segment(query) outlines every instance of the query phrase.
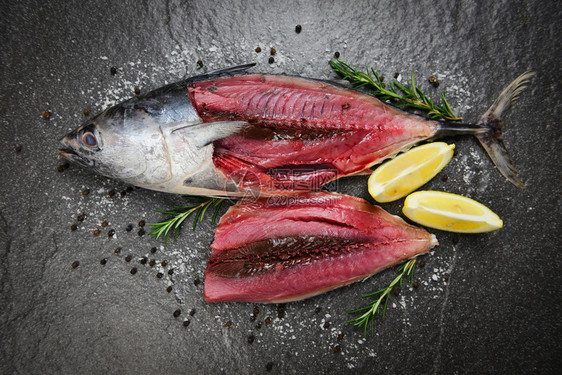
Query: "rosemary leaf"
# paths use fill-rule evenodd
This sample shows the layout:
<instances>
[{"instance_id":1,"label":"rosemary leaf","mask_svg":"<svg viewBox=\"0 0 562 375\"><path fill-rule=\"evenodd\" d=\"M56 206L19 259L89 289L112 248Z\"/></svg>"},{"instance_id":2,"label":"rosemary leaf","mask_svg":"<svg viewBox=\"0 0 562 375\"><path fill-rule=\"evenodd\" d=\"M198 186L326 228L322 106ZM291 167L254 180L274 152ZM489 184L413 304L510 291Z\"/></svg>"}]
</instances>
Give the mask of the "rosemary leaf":
<instances>
[{"instance_id":1,"label":"rosemary leaf","mask_svg":"<svg viewBox=\"0 0 562 375\"><path fill-rule=\"evenodd\" d=\"M176 241L180 226L190 216L195 213L193 224L193 230L195 230L198 222L202 222L203 219L209 207L213 206L215 209L212 220L213 224L224 199L222 198L209 198L205 199L200 197L185 197L191 200L195 200L201 202L186 206L176 207L172 210L155 210L158 212L167 215L171 215L172 217L157 223L148 223L152 228L148 235L154 235L158 240L162 235L165 240L165 245L167 245L170 231L173 231L174 235L174 241Z\"/></svg>"},{"instance_id":2,"label":"rosemary leaf","mask_svg":"<svg viewBox=\"0 0 562 375\"><path fill-rule=\"evenodd\" d=\"M385 85L380 78L380 76L373 68L367 69L367 72L363 72L352 67L348 64L338 59L329 62L333 70L344 79L349 81L356 88L364 87L370 89L369 94L384 100L391 100L399 107L409 107L427 112L428 117L432 119L441 118L451 121L461 120L462 118L455 115L452 110L446 99L444 91L441 96L441 105L434 104L430 96L428 97L415 83L414 73L412 72L410 81L403 85L395 81L390 81L388 85Z\"/></svg>"},{"instance_id":3,"label":"rosemary leaf","mask_svg":"<svg viewBox=\"0 0 562 375\"><path fill-rule=\"evenodd\" d=\"M416 259L411 259L399 268L399 273L391 283L387 287L376 292L371 293L361 296L364 298L369 298L379 296L376 300L368 302L366 306L350 311L349 314L352 314L364 311L367 311L360 316L350 320L348 322L352 323L358 328L363 328L366 336L367 326L371 325L371 331L374 332L374 318L376 314L380 313L381 304L384 302L382 316L384 317L388 303L389 295L398 283L401 287L404 275L411 277L411 281L413 284L413 272L416 261Z\"/></svg>"}]
</instances>

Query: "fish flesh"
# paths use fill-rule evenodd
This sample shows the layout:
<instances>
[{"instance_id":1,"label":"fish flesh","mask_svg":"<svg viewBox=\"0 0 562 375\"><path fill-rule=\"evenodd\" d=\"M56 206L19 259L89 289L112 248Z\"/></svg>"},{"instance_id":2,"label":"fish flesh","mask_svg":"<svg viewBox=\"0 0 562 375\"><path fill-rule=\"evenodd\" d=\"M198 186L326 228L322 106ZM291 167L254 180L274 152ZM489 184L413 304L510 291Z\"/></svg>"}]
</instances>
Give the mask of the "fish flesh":
<instances>
[{"instance_id":1,"label":"fish flesh","mask_svg":"<svg viewBox=\"0 0 562 375\"><path fill-rule=\"evenodd\" d=\"M282 75L247 74L250 64L213 72L170 84L112 107L86 122L61 140L65 146L57 151L63 157L106 176L140 187L177 194L209 196L273 196L319 190L324 185L341 177L370 172L370 167L424 140L454 134L475 134L503 175L518 187L523 185L500 138L503 117L531 76L529 72L518 78L506 88L482 118L474 125L434 121L404 112L361 92L329 82Z\"/></svg>"},{"instance_id":2,"label":"fish flesh","mask_svg":"<svg viewBox=\"0 0 562 375\"><path fill-rule=\"evenodd\" d=\"M428 251L438 244L435 236L423 229L411 225L362 199L340 194L321 192L312 192L294 196L278 196L253 200L243 200L231 207L221 219L215 231L215 238L205 276L204 287L204 297L207 302L234 301L280 303L307 298L365 278L381 270Z\"/></svg>"}]
</instances>

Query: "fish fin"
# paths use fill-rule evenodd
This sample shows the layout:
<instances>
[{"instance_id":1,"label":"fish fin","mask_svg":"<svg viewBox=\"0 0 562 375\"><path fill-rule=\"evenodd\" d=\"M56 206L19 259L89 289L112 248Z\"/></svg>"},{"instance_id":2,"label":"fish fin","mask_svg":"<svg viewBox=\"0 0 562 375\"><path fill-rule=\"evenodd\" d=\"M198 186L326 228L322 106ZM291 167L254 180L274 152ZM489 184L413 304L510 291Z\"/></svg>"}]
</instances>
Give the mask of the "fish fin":
<instances>
[{"instance_id":1,"label":"fish fin","mask_svg":"<svg viewBox=\"0 0 562 375\"><path fill-rule=\"evenodd\" d=\"M232 74L241 72L245 72L247 70L255 66L257 64L255 63L247 63L249 64L244 64L236 66L214 70L210 72L206 73L206 74L210 75L227 74Z\"/></svg>"},{"instance_id":2,"label":"fish fin","mask_svg":"<svg viewBox=\"0 0 562 375\"><path fill-rule=\"evenodd\" d=\"M193 82L199 81L216 78L218 77L238 74L242 73L255 66L257 63L250 63L226 68L218 69L189 78L189 81L195 81Z\"/></svg>"},{"instance_id":3,"label":"fish fin","mask_svg":"<svg viewBox=\"0 0 562 375\"><path fill-rule=\"evenodd\" d=\"M524 183L518 174L518 172L501 138L502 134L503 120L507 112L518 98L520 93L524 90L529 81L535 74L531 72L526 72L518 77L503 90L494 102L477 123L476 125L489 127L490 131L486 133L476 134L475 135L497 168L504 177L513 184L520 188L524 188Z\"/></svg>"},{"instance_id":4,"label":"fish fin","mask_svg":"<svg viewBox=\"0 0 562 375\"><path fill-rule=\"evenodd\" d=\"M191 124L184 124L173 128L170 133L180 132L184 133L194 144L197 148L204 148L213 142L230 136L242 130L249 125L247 122L239 121L219 121L214 122Z\"/></svg>"}]
</instances>

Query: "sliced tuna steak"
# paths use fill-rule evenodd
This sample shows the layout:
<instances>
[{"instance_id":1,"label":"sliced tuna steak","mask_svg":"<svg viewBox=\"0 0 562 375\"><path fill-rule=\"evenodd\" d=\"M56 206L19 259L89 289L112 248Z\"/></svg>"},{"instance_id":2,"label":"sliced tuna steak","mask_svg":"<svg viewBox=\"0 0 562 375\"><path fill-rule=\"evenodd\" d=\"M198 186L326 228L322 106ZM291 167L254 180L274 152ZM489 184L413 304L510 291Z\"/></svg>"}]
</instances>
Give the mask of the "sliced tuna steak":
<instances>
[{"instance_id":1,"label":"sliced tuna steak","mask_svg":"<svg viewBox=\"0 0 562 375\"><path fill-rule=\"evenodd\" d=\"M319 192L291 197L277 197L250 202L242 201L232 207L222 218L215 232L215 240L206 272L204 290L205 300L211 302L219 301L286 302L306 298L364 278L385 268L427 251L438 244L435 237L423 229L408 224L398 217L391 215L378 206L374 206L361 199L344 195Z\"/></svg>"}]
</instances>

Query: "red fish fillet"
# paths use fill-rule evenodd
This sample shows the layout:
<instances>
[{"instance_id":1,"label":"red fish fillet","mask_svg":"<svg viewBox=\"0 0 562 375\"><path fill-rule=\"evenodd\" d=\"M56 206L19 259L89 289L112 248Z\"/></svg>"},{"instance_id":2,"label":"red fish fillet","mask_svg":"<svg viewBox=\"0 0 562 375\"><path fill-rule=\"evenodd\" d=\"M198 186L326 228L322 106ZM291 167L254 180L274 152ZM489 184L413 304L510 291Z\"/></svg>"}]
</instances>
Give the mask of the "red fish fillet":
<instances>
[{"instance_id":1,"label":"red fish fillet","mask_svg":"<svg viewBox=\"0 0 562 375\"><path fill-rule=\"evenodd\" d=\"M242 201L232 207L221 219L215 231L215 239L205 275L204 294L207 302L226 301L270 302L277 303L303 299L357 281L388 267L427 251L438 244L435 237L423 229L408 224L398 217L391 215L378 206L374 206L361 199L345 195L317 192L298 196L263 199L254 202Z\"/></svg>"},{"instance_id":2,"label":"red fish fillet","mask_svg":"<svg viewBox=\"0 0 562 375\"><path fill-rule=\"evenodd\" d=\"M435 135L439 124L392 108L374 98L355 91L320 81L284 76L268 76L255 74L230 77L192 83L188 87L188 94L200 117L206 122L234 120L253 124L243 132L214 142L213 163L224 175L232 179L244 190L251 190L274 194L316 190L321 186L337 178L363 172L376 163L419 141Z\"/></svg>"}]
</instances>

